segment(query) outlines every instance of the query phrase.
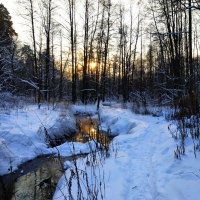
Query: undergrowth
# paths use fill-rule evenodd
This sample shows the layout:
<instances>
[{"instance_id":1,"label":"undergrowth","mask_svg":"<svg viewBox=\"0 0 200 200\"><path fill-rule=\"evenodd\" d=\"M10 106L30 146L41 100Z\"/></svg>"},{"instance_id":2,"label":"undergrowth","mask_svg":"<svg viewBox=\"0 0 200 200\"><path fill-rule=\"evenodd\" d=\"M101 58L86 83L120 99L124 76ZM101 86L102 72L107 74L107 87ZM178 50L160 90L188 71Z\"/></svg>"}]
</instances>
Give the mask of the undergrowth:
<instances>
[{"instance_id":1,"label":"undergrowth","mask_svg":"<svg viewBox=\"0 0 200 200\"><path fill-rule=\"evenodd\" d=\"M176 103L174 112L171 116L172 123L170 124L168 128L172 136L177 142L177 146L175 150L174 151L174 157L181 160L181 156L185 154L186 152L186 142L188 142L192 141L193 145L193 150L195 158L197 157L197 152L199 152L200 150L200 115L198 107L198 102L197 97L191 96L193 97L183 97L179 99L178 103Z\"/></svg>"}]
</instances>

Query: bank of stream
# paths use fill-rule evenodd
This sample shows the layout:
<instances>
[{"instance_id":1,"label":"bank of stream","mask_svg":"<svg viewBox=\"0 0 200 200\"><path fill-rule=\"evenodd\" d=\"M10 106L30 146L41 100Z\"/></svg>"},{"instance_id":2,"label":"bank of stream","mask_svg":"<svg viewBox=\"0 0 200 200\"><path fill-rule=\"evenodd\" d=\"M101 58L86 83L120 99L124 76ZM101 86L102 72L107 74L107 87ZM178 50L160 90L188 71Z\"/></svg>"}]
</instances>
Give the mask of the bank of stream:
<instances>
[{"instance_id":1,"label":"bank of stream","mask_svg":"<svg viewBox=\"0 0 200 200\"><path fill-rule=\"evenodd\" d=\"M23 164L19 166L17 171L11 173L4 176L0 177L0 199L5 200L11 200L9 199L18 200L44 200L52 199L52 197L58 182L61 177L66 169L63 168L65 161L72 161L75 159L86 156L86 154L81 154L76 156L64 157L59 157L51 155L38 157L33 160ZM80 142L85 143L91 140L94 140L101 144L104 148L108 149L110 143L113 137L109 137L105 132L99 131L99 127L98 120L94 119L87 118L85 117L83 118L77 117L79 132L73 136L69 138L62 138L61 140L51 141L49 142L55 146L65 142Z\"/></svg>"}]
</instances>

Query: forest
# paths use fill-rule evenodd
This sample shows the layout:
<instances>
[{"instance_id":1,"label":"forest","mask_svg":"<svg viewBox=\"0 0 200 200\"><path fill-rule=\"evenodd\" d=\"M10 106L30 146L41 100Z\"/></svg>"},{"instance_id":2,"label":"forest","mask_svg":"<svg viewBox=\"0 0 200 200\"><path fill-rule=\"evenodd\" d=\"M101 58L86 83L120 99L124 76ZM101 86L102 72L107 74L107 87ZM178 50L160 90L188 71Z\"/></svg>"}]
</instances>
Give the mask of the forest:
<instances>
[{"instance_id":1,"label":"forest","mask_svg":"<svg viewBox=\"0 0 200 200\"><path fill-rule=\"evenodd\" d=\"M1 92L9 92L16 95L23 95L34 98L37 103L44 102L54 102L64 100L69 100L73 102L80 101L85 104L98 100L117 99L121 98L124 102L131 101L138 101L143 103L152 102L158 105L176 104L189 98L192 104L198 99L199 85L199 34L199 25L198 20L200 3L196 1L173 1L161 0L142 2L131 2L127 5L104 0L94 1L84 1L80 4L74 0L69 0L64 3L54 0L32 1L28 0L18 1L25 26L29 29L26 34L30 34L29 44L25 44L17 38L17 34L12 25L12 20L6 8L1 3ZM193 109L191 112L197 111L198 106L196 102Z\"/></svg>"},{"instance_id":2,"label":"forest","mask_svg":"<svg viewBox=\"0 0 200 200\"><path fill-rule=\"evenodd\" d=\"M195 200L199 194L198 187L200 180L199 158L200 144L200 14L200 0L58 0L16 0L13 4L16 8L16 15L10 14L10 8L0 2L0 188L0 199L19 199L23 197L17 194L18 185L14 185L6 179L14 174L15 184L21 176L19 171L26 171L23 164L41 156L56 155L62 165L63 175L58 183L57 179L50 196L37 196L35 191L33 196L26 199L108 199L125 200L186 199ZM73 157L73 166L66 159L63 167L62 158ZM41 178L39 185L44 183L48 185L49 177ZM131 152L131 148L137 158L135 163ZM117 187L121 188L114 195L112 191ZM118 173L123 179L118 178L115 184L115 177ZM78 132L82 133L75 138L73 134ZM86 158L74 157L87 154ZM15 16L20 20L16 26ZM30 153L24 153L30 146ZM63 190L63 184L67 185L67 189ZM50 176L52 185L53 178L55 174ZM124 154L129 161L123 160ZM191 192L185 192L188 186ZM114 173L107 173L108 168ZM106 177L111 181L109 186ZM99 150L104 152L103 158ZM90 163L93 168L88 170ZM187 174L193 176L187 179ZM71 170L69 176L67 168ZM129 183L133 184L129 190ZM148 165L143 170L143 165ZM167 185L165 190L162 185ZM124 166L125 171L121 170Z\"/></svg>"}]
</instances>

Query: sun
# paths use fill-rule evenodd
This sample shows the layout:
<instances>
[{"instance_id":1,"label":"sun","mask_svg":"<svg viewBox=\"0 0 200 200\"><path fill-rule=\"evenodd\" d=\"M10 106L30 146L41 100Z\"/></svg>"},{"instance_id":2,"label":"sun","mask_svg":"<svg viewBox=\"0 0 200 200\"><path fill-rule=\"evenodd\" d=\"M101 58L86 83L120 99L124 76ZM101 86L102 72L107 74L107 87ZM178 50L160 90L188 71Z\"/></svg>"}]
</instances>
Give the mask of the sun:
<instances>
[{"instance_id":1,"label":"sun","mask_svg":"<svg viewBox=\"0 0 200 200\"><path fill-rule=\"evenodd\" d=\"M95 62L91 62L90 65L91 70L95 69L96 67L96 63Z\"/></svg>"}]
</instances>

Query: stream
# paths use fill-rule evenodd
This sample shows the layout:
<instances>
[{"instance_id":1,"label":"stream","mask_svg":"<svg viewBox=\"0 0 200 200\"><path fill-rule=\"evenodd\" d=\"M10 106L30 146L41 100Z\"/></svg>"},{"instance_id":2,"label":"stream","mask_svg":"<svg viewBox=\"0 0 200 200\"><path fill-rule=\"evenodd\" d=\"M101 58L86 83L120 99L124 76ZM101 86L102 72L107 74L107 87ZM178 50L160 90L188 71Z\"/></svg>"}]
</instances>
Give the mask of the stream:
<instances>
[{"instance_id":1,"label":"stream","mask_svg":"<svg viewBox=\"0 0 200 200\"><path fill-rule=\"evenodd\" d=\"M55 189L59 180L63 174L65 170L63 167L64 161L71 161L78 158L87 156L85 153L80 155L73 156L67 157L61 157L61 158L51 155L38 157L19 166L17 171L0 177L0 200L47 200L52 199ZM77 118L78 122L79 132L74 135L73 137L60 140L57 144L58 145L65 142L80 142L85 143L91 140L95 140L100 143L107 149L112 139L112 137L107 136L105 132L99 131L98 120L84 117L85 118Z\"/></svg>"}]
</instances>

